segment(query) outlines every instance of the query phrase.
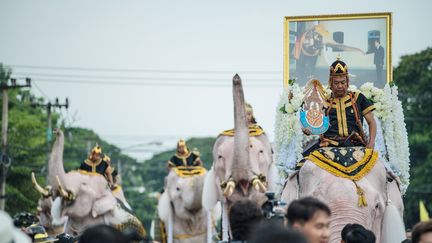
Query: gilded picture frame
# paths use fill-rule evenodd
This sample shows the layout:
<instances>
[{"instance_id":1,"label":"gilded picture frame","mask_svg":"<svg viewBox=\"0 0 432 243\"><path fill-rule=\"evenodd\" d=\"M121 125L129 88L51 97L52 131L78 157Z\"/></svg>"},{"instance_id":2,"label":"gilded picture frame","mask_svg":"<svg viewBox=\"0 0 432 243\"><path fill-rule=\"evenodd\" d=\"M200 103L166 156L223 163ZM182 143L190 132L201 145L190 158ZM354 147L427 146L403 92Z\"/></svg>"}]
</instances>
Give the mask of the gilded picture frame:
<instances>
[{"instance_id":1,"label":"gilded picture frame","mask_svg":"<svg viewBox=\"0 0 432 243\"><path fill-rule=\"evenodd\" d=\"M284 23L284 86L288 86L289 80L295 80L300 86L304 86L309 79L319 79L323 84L327 84L329 75L329 65L338 58L348 65L350 76L350 83L359 87L362 83L371 82L377 87L381 88L392 79L391 50L392 13L387 12L381 13L370 13L327 15L301 16L286 16Z\"/></svg>"}]
</instances>

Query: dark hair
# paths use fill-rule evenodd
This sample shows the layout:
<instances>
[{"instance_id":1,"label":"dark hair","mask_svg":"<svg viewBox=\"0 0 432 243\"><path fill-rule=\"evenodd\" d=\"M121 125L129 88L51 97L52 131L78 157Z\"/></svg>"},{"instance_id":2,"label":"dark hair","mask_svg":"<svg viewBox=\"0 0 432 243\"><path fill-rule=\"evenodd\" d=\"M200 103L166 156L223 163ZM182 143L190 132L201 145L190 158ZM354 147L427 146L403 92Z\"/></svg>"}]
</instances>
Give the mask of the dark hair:
<instances>
[{"instance_id":1,"label":"dark hair","mask_svg":"<svg viewBox=\"0 0 432 243\"><path fill-rule=\"evenodd\" d=\"M347 232L346 236L345 243L374 243L376 242L376 238L373 232L364 228L365 227L356 227Z\"/></svg>"},{"instance_id":2,"label":"dark hair","mask_svg":"<svg viewBox=\"0 0 432 243\"><path fill-rule=\"evenodd\" d=\"M420 222L415 225L412 231L412 243L418 243L420 240L422 235L432 231L432 220L431 220L424 222Z\"/></svg>"},{"instance_id":3,"label":"dark hair","mask_svg":"<svg viewBox=\"0 0 432 243\"><path fill-rule=\"evenodd\" d=\"M234 203L231 207L229 213L229 219L233 240L243 241L248 239L252 230L263 218L263 214L259 206L255 202L248 200L241 200Z\"/></svg>"},{"instance_id":4,"label":"dark hair","mask_svg":"<svg viewBox=\"0 0 432 243\"><path fill-rule=\"evenodd\" d=\"M344 241L346 241L346 236L348 232L358 229L365 229L362 225L354 223L355 224L349 224L345 225L341 232L341 239Z\"/></svg>"},{"instance_id":5,"label":"dark hair","mask_svg":"<svg viewBox=\"0 0 432 243\"><path fill-rule=\"evenodd\" d=\"M127 239L121 232L114 228L110 226L106 225L98 225L93 227L92 227L85 230L83 234L80 238L79 243L127 243L128 241Z\"/></svg>"},{"instance_id":6,"label":"dark hair","mask_svg":"<svg viewBox=\"0 0 432 243\"><path fill-rule=\"evenodd\" d=\"M284 227L280 224L271 223L267 223L259 227L252 236L250 243L261 243L265 242L270 243L283 243L287 242L300 243L307 243L306 239L300 232Z\"/></svg>"},{"instance_id":7,"label":"dark hair","mask_svg":"<svg viewBox=\"0 0 432 243\"><path fill-rule=\"evenodd\" d=\"M286 216L290 225L291 225L297 222L303 223L308 221L314 216L317 211L322 211L329 215L330 217L331 213L330 208L326 204L315 198L311 197L306 197L294 201L289 205L288 210Z\"/></svg>"}]
</instances>

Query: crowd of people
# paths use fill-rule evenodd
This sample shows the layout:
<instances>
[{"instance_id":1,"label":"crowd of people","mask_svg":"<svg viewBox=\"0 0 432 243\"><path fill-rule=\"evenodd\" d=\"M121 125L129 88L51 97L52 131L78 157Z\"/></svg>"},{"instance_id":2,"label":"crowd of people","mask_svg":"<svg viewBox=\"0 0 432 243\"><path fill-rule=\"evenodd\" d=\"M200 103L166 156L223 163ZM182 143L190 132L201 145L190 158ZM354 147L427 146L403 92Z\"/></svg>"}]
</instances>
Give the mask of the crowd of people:
<instances>
[{"instance_id":1,"label":"crowd of people","mask_svg":"<svg viewBox=\"0 0 432 243\"><path fill-rule=\"evenodd\" d=\"M234 203L229 212L230 230L231 241L219 241L219 243L323 243L329 242L330 232L330 222L331 210L326 204L313 197L306 197L293 201L288 207L287 212L282 219L278 217L266 217L261 207L251 200L241 200ZM13 220L6 212L0 210L0 243L56 242L63 243L117 243L140 242L156 242L149 239L140 239L133 231L127 232L121 232L111 226L105 225L98 225L88 228L80 237L75 238L63 233L55 237L48 236L42 227L36 224L26 227L17 228L20 224L17 219ZM353 223L345 225L341 233L341 243L376 243L377 239L372 231L359 224ZM421 222L414 226L409 238L400 243L427 243L432 242L432 219L425 222Z\"/></svg>"}]
</instances>

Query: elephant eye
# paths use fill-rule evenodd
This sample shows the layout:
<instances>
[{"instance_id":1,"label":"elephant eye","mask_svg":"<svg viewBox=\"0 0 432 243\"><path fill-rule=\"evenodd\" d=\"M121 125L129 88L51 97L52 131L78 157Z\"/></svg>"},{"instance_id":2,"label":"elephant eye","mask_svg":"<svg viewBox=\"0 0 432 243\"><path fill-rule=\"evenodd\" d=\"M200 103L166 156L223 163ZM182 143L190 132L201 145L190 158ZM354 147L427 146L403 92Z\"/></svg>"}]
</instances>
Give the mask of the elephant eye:
<instances>
[{"instance_id":1,"label":"elephant eye","mask_svg":"<svg viewBox=\"0 0 432 243\"><path fill-rule=\"evenodd\" d=\"M263 150L258 151L261 153L263 153Z\"/></svg>"},{"instance_id":2,"label":"elephant eye","mask_svg":"<svg viewBox=\"0 0 432 243\"><path fill-rule=\"evenodd\" d=\"M175 188L177 189L175 190L180 191L180 188L178 187Z\"/></svg>"},{"instance_id":3,"label":"elephant eye","mask_svg":"<svg viewBox=\"0 0 432 243\"><path fill-rule=\"evenodd\" d=\"M221 159L222 157L222 155L220 155L219 154L218 159Z\"/></svg>"}]
</instances>

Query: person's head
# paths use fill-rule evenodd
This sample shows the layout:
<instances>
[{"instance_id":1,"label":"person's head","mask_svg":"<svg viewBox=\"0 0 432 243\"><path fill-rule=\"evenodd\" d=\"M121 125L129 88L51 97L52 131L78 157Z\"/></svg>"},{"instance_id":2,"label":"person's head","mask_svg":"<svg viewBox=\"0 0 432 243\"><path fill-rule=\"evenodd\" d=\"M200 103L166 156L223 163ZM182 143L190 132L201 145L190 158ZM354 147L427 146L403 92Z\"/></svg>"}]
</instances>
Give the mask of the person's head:
<instances>
[{"instance_id":1,"label":"person's head","mask_svg":"<svg viewBox=\"0 0 432 243\"><path fill-rule=\"evenodd\" d=\"M347 224L343 229L341 234L342 238L341 243L374 243L376 242L376 238L373 232L364 228L364 227L358 224Z\"/></svg>"},{"instance_id":2,"label":"person's head","mask_svg":"<svg viewBox=\"0 0 432 243\"><path fill-rule=\"evenodd\" d=\"M257 228L257 230L252 234L251 238L250 243L264 243L262 242L271 243L283 243L288 242L303 243L307 243L306 239L300 232L284 227L280 224L270 223L266 223Z\"/></svg>"},{"instance_id":3,"label":"person's head","mask_svg":"<svg viewBox=\"0 0 432 243\"><path fill-rule=\"evenodd\" d=\"M253 113L253 109L251 105L247 103L245 105L246 114L248 125L256 124L257 123Z\"/></svg>"},{"instance_id":4,"label":"person's head","mask_svg":"<svg viewBox=\"0 0 432 243\"><path fill-rule=\"evenodd\" d=\"M412 243L432 243L432 220L429 220L429 221L417 223L414 227L412 231L411 238L412 236Z\"/></svg>"},{"instance_id":5,"label":"person's head","mask_svg":"<svg viewBox=\"0 0 432 243\"><path fill-rule=\"evenodd\" d=\"M234 203L231 207L229 211L229 219L232 235L234 240L248 240L253 228L263 219L263 214L261 209L255 202L248 200L241 200Z\"/></svg>"},{"instance_id":6,"label":"person's head","mask_svg":"<svg viewBox=\"0 0 432 243\"><path fill-rule=\"evenodd\" d=\"M80 238L79 243L126 243L128 242L127 237L122 234L121 232L114 228L110 226L106 225L96 225L98 226L91 227L85 230L81 237Z\"/></svg>"},{"instance_id":7,"label":"person's head","mask_svg":"<svg viewBox=\"0 0 432 243\"><path fill-rule=\"evenodd\" d=\"M377 39L375 39L374 44L376 48L378 48L380 44L380 41Z\"/></svg>"},{"instance_id":8,"label":"person's head","mask_svg":"<svg viewBox=\"0 0 432 243\"><path fill-rule=\"evenodd\" d=\"M306 197L301 199L295 200L289 205L286 216L289 224L292 228L297 230L304 234L308 239L310 243L323 243L328 242L330 236L329 223L331 212L328 206L322 202L317 199L310 197Z\"/></svg>"},{"instance_id":9,"label":"person's head","mask_svg":"<svg viewBox=\"0 0 432 243\"><path fill-rule=\"evenodd\" d=\"M352 224L349 224L345 225L341 232L341 239L342 241L340 242L346 242L346 237L347 233L353 230L358 229L365 229L362 225L358 224L354 224L356 223Z\"/></svg>"},{"instance_id":10,"label":"person's head","mask_svg":"<svg viewBox=\"0 0 432 243\"><path fill-rule=\"evenodd\" d=\"M347 65L343 62L339 60L336 60L330 67L330 73L329 84L331 90L332 90L334 98L340 98L344 97L347 93L347 92L349 85L348 69Z\"/></svg>"},{"instance_id":11,"label":"person's head","mask_svg":"<svg viewBox=\"0 0 432 243\"><path fill-rule=\"evenodd\" d=\"M188 153L188 149L186 143L183 139L180 139L177 144L177 152L180 154L186 154Z\"/></svg>"},{"instance_id":12,"label":"person's head","mask_svg":"<svg viewBox=\"0 0 432 243\"><path fill-rule=\"evenodd\" d=\"M98 145L96 144L92 149L90 152L89 159L93 161L98 161L101 157L102 152L102 148Z\"/></svg>"}]
</instances>

